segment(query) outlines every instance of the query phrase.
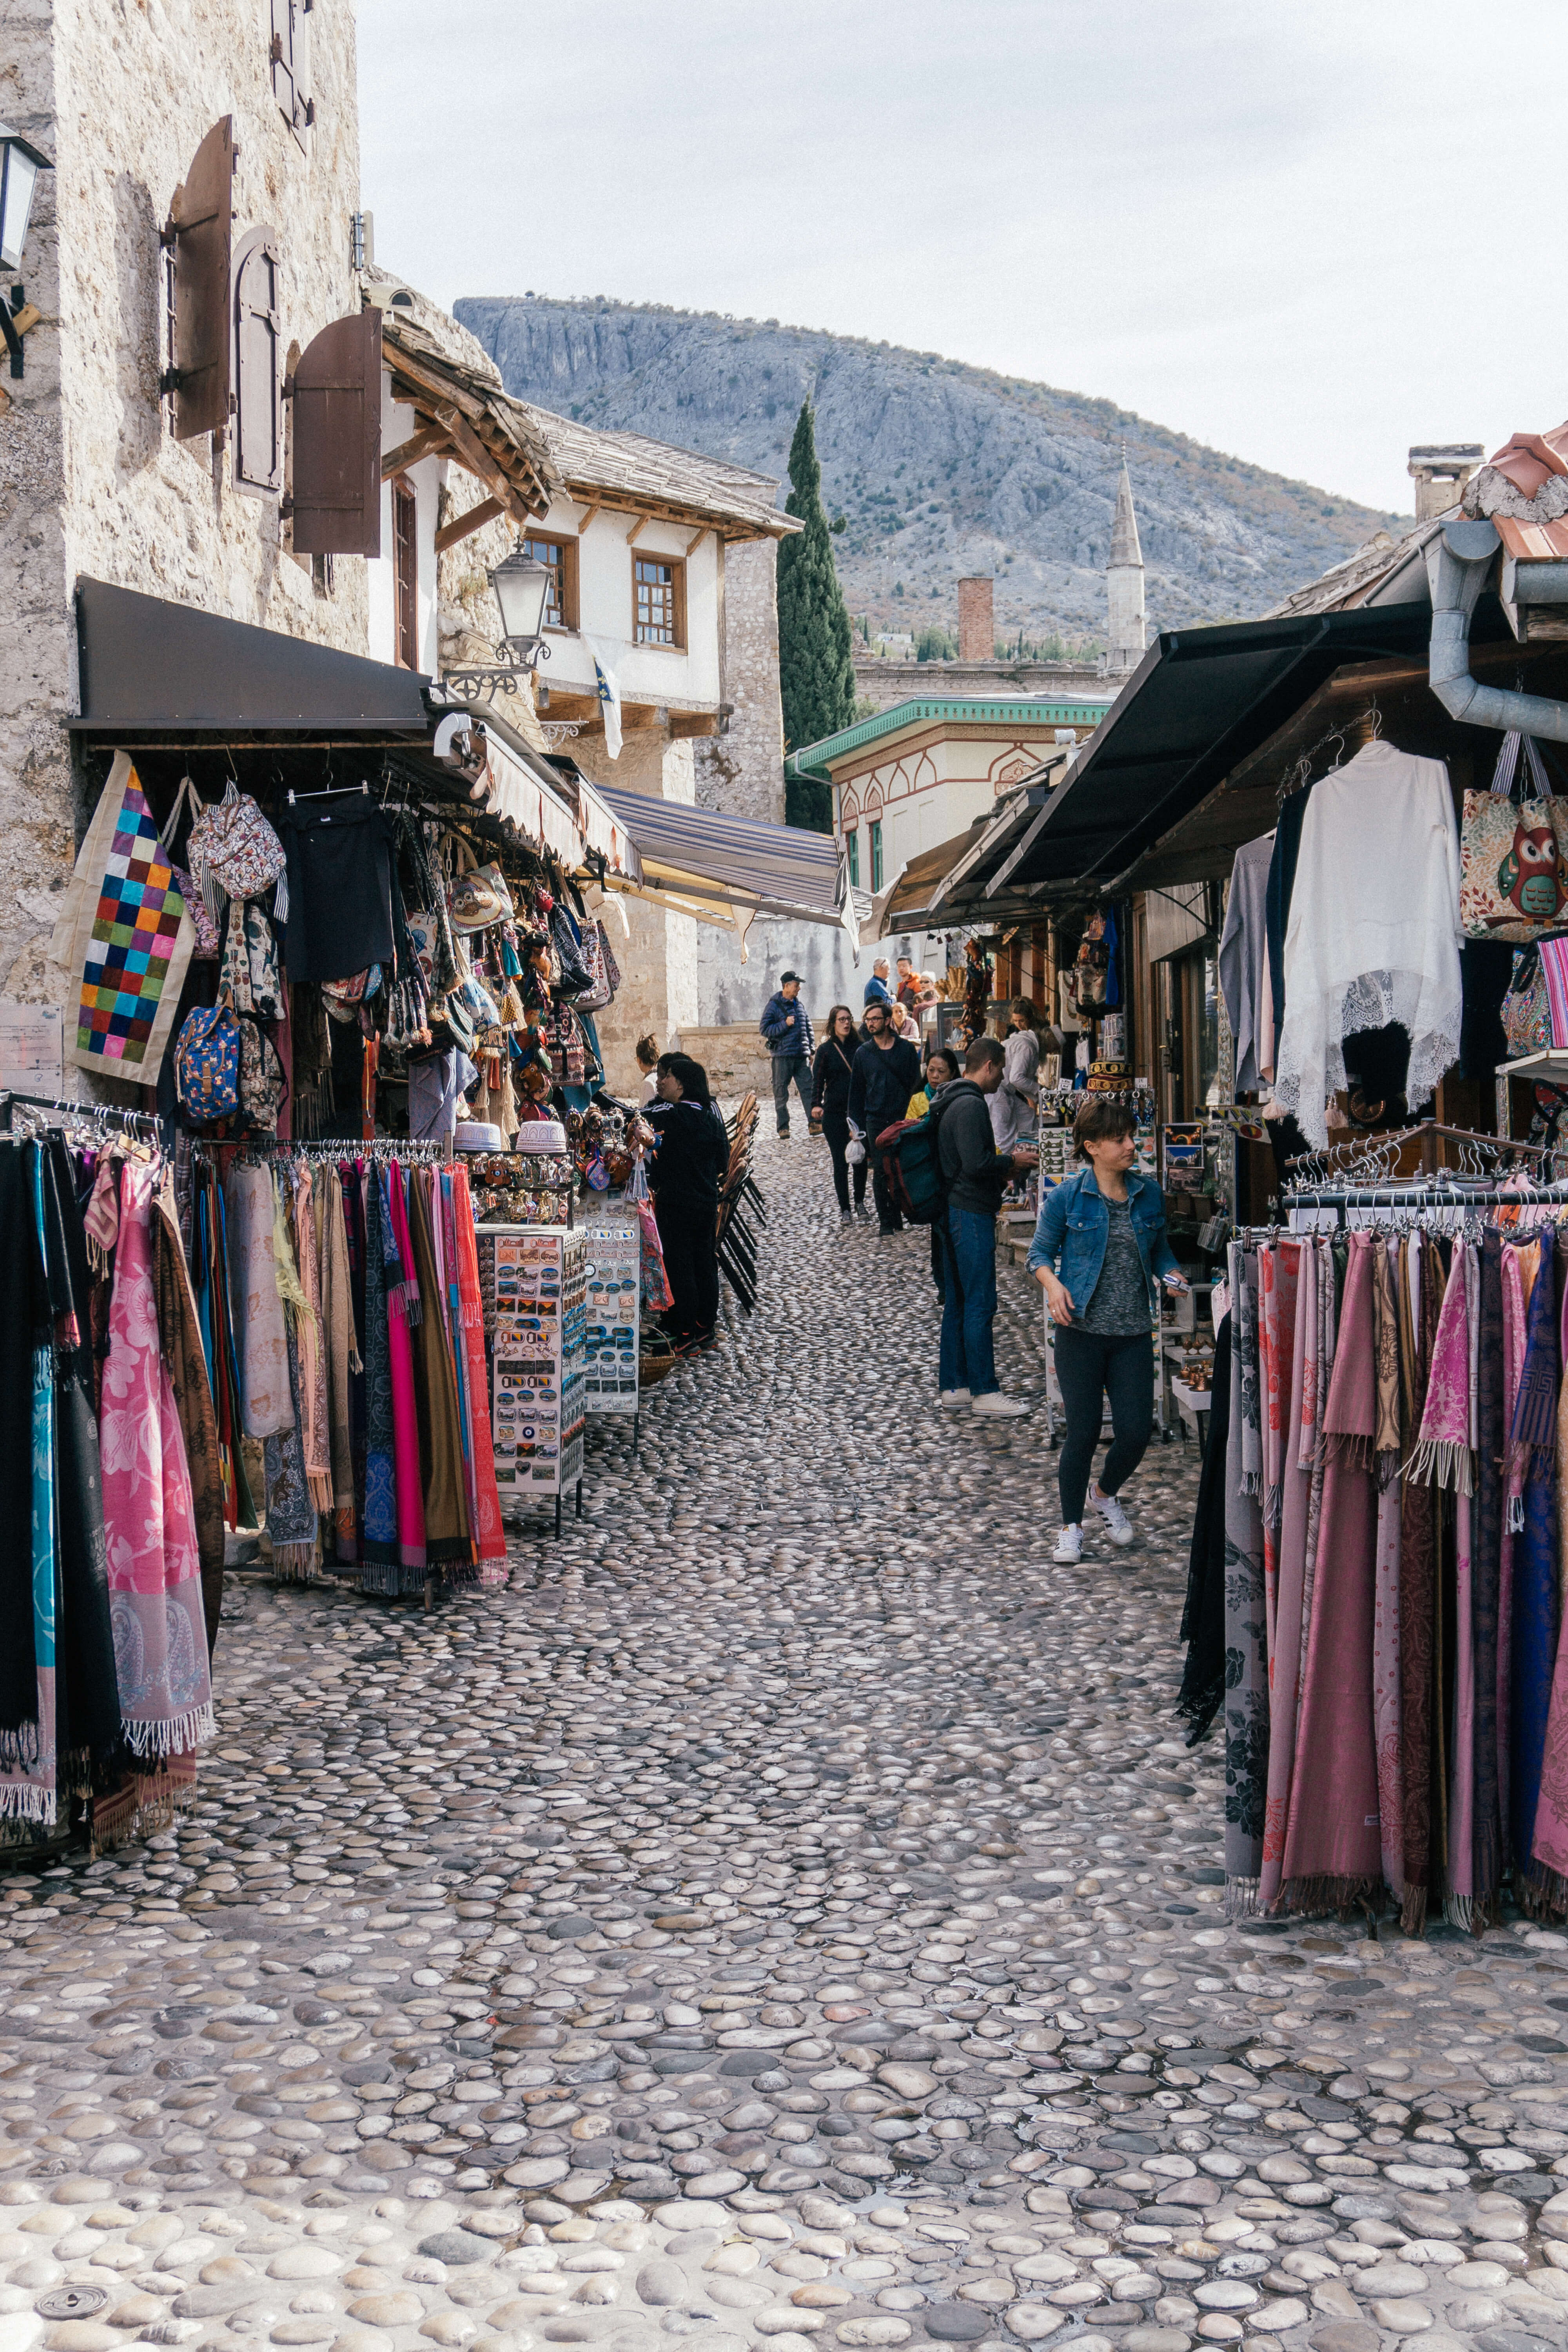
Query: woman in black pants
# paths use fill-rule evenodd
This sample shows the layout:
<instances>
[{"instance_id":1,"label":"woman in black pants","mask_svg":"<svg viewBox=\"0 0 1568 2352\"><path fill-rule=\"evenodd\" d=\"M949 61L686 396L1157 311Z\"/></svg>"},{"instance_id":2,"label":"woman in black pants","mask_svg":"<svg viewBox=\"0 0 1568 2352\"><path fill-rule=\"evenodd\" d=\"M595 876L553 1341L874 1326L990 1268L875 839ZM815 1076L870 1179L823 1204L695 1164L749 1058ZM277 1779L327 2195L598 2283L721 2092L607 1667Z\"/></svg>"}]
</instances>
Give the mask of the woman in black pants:
<instances>
[{"instance_id":1,"label":"woman in black pants","mask_svg":"<svg viewBox=\"0 0 1568 2352\"><path fill-rule=\"evenodd\" d=\"M828 1016L825 1037L815 1057L812 1118L828 1140L841 1224L851 1223L849 1170L845 1157L849 1136L847 1110L851 1070L859 1041L851 1010L845 1004L837 1004ZM866 1217L864 1202L868 1163L864 1156L853 1170L855 1211Z\"/></svg>"},{"instance_id":2,"label":"woman in black pants","mask_svg":"<svg viewBox=\"0 0 1568 2352\"><path fill-rule=\"evenodd\" d=\"M1058 1467L1062 1523L1054 1558L1068 1565L1082 1558L1084 1501L1091 1500L1112 1546L1124 1549L1135 1537L1117 1494L1142 1458L1152 1430L1156 1283L1184 1292L1187 1287L1166 1236L1163 1195L1153 1180L1131 1173L1135 1152L1133 1113L1122 1100L1091 1097L1077 1114L1074 1150L1088 1165L1045 1196L1026 1263L1044 1288L1055 1331L1055 1359L1068 1428ZM1111 1408L1113 1437L1097 1486L1089 1492L1089 1472L1107 1397Z\"/></svg>"},{"instance_id":3,"label":"woman in black pants","mask_svg":"<svg viewBox=\"0 0 1568 2352\"><path fill-rule=\"evenodd\" d=\"M667 1276L674 1302L665 1319L678 1345L709 1347L715 1344L719 1294L716 1235L720 1188L728 1162L729 1148L724 1128L712 1105L705 1068L689 1056L675 1053L660 1058L657 1083L658 1098L646 1115L659 1139L648 1171Z\"/></svg>"}]
</instances>

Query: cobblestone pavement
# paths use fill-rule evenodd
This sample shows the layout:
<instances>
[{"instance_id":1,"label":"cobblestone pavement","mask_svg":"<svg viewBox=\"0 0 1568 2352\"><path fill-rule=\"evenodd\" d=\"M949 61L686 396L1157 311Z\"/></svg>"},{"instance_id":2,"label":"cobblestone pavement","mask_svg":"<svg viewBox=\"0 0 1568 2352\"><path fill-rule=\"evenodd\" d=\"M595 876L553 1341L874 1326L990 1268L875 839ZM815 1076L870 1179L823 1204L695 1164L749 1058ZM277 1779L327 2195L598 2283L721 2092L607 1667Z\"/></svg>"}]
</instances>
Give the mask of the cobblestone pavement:
<instances>
[{"instance_id":1,"label":"cobblestone pavement","mask_svg":"<svg viewBox=\"0 0 1568 2352\"><path fill-rule=\"evenodd\" d=\"M1217 1755L1186 1752L1170 1717L1194 1465L1187 1448L1157 1451L1136 1484L1140 1546L1064 1571L1047 1561L1056 1516L1040 1422L986 1426L937 1413L926 1241L839 1233L819 1148L766 1145L760 1172L773 1213L759 1317L648 1402L641 1458L595 1437L584 1521L520 1548L511 1589L452 1598L429 1617L321 1588L243 1587L216 1661L221 1733L195 1814L147 1848L0 1882L0 2352L111 2352L116 2345L522 2352L562 2342L641 2352L690 2337L706 2352L966 2344L1179 2352L1194 2341L1360 2352L1408 2336L1510 2352L1568 2339L1566 1940L1514 1924L1477 1943L1333 1924L1225 1926ZM1004 1376L1037 1389L1037 1306L1021 1273L1004 1277Z\"/></svg>"}]
</instances>

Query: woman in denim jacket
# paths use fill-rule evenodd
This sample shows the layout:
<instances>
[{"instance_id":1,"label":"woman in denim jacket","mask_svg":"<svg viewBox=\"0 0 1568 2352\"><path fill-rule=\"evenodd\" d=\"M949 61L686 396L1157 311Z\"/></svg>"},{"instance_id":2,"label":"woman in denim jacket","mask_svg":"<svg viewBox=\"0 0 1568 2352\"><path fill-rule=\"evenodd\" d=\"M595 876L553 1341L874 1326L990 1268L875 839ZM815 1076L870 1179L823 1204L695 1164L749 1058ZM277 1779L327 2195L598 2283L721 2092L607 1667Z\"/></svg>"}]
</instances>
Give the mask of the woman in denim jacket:
<instances>
[{"instance_id":1,"label":"woman in denim jacket","mask_svg":"<svg viewBox=\"0 0 1568 2352\"><path fill-rule=\"evenodd\" d=\"M1135 1124L1131 1109L1121 1101L1097 1097L1087 1101L1074 1122L1074 1151L1089 1164L1044 1199L1026 1263L1043 1286L1057 1331L1054 1352L1068 1424L1058 1466L1062 1525L1054 1557L1060 1563L1077 1563L1082 1554L1082 1514L1088 1492L1114 1547L1131 1545L1134 1531L1116 1496L1142 1457L1152 1432L1157 1282L1184 1292L1187 1288L1167 1239L1162 1192L1153 1180L1131 1173ZM1089 1491L1089 1472L1108 1394L1114 1433L1099 1483Z\"/></svg>"}]
</instances>

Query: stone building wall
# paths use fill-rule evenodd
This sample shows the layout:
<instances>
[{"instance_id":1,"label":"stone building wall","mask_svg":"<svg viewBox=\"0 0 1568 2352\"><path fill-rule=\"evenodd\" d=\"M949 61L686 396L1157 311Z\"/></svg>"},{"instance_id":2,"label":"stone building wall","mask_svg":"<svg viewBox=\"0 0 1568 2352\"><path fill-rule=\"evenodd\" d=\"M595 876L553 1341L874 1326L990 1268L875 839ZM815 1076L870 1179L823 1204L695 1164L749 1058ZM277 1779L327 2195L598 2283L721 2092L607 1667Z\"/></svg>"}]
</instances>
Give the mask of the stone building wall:
<instances>
[{"instance_id":1,"label":"stone building wall","mask_svg":"<svg viewBox=\"0 0 1568 2352\"><path fill-rule=\"evenodd\" d=\"M732 543L725 551L723 698L733 706L726 734L697 739L696 784L699 805L770 824L784 823L783 737L776 588L776 541L764 540Z\"/></svg>"},{"instance_id":2,"label":"stone building wall","mask_svg":"<svg viewBox=\"0 0 1568 2352\"><path fill-rule=\"evenodd\" d=\"M284 348L289 355L359 301L350 247L350 217L360 203L354 25L347 0L310 13L316 125L309 155L298 147L271 94L268 13L250 0L7 0L8 59L0 71L4 115L55 157L56 170L41 175L21 278L45 318L27 338L26 375L0 426L0 595L23 622L0 648L0 967L6 997L51 1002L59 991L44 961L55 895L69 873L77 834L101 780L101 761L75 774L60 720L78 708L73 593L82 574L363 654L367 646L364 563L339 558L331 596L287 550L279 499L236 492L229 448L171 439L156 390L165 349L160 227L202 138L222 114L233 114L237 147L235 236L266 224L279 232Z\"/></svg>"},{"instance_id":3,"label":"stone building wall","mask_svg":"<svg viewBox=\"0 0 1568 2352\"><path fill-rule=\"evenodd\" d=\"M1035 661L903 661L885 659L857 651L853 657L858 698L869 702L878 712L911 699L981 698L1034 695L1067 699L1085 695L1105 696L1107 690L1099 664Z\"/></svg>"}]
</instances>

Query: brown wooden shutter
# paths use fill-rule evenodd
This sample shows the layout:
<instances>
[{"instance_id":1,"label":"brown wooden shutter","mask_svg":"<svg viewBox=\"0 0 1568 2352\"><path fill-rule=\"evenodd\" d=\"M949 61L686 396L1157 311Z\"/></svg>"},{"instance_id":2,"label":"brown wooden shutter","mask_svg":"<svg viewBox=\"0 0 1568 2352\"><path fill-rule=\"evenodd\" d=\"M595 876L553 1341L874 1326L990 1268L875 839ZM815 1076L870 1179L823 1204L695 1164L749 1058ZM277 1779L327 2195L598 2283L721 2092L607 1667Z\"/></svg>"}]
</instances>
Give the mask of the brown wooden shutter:
<instances>
[{"instance_id":1,"label":"brown wooden shutter","mask_svg":"<svg viewBox=\"0 0 1568 2352\"><path fill-rule=\"evenodd\" d=\"M279 281L280 274L277 232L263 226L248 232L235 256L234 298L235 482L238 488L258 493L278 492L282 485Z\"/></svg>"},{"instance_id":2,"label":"brown wooden shutter","mask_svg":"<svg viewBox=\"0 0 1568 2352\"><path fill-rule=\"evenodd\" d=\"M170 366L161 387L171 395L173 436L184 440L226 426L229 404L231 342L229 307L233 188L236 156L232 116L225 116L209 131L197 151L184 183L174 193L163 241L173 251L170 290Z\"/></svg>"},{"instance_id":3,"label":"brown wooden shutter","mask_svg":"<svg viewBox=\"0 0 1568 2352\"><path fill-rule=\"evenodd\" d=\"M291 515L295 553L379 555L381 551L381 312L368 308L331 322L314 338L297 364L292 381L293 417Z\"/></svg>"}]
</instances>

